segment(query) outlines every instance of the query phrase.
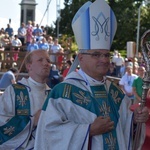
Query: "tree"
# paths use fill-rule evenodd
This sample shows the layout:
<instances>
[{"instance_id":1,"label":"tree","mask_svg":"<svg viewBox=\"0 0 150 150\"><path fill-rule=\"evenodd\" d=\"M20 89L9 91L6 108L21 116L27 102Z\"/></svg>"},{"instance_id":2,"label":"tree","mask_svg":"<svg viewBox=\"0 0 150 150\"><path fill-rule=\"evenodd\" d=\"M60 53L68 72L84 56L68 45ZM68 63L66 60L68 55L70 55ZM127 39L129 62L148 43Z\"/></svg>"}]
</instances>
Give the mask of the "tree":
<instances>
[{"instance_id":1,"label":"tree","mask_svg":"<svg viewBox=\"0 0 150 150\"><path fill-rule=\"evenodd\" d=\"M110 6L113 10L116 16L118 25L117 26L117 32L113 42L112 49L126 49L126 43L129 41L135 41L136 43L137 31L138 11L138 9L141 4L143 0L107 0ZM59 29L61 34L66 34L69 36L73 36L73 34L71 26L72 19L77 11L87 0L65 0L64 4L65 4L64 10L63 8L61 11L60 17L61 16ZM144 32L149 29L150 23L150 9L147 4L147 7L143 7L141 11L141 19L140 38ZM55 25L56 25L55 31L56 33L57 25L57 21L56 19ZM91 0L92 3L95 0Z\"/></svg>"}]
</instances>

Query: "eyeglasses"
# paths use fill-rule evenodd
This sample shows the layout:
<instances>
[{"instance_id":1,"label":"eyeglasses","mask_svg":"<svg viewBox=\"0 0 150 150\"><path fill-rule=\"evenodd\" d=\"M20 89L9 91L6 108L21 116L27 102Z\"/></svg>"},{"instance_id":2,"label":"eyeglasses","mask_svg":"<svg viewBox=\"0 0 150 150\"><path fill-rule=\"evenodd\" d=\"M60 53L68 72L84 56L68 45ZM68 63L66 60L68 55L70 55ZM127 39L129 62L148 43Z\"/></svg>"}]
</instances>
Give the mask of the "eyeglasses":
<instances>
[{"instance_id":1,"label":"eyeglasses","mask_svg":"<svg viewBox=\"0 0 150 150\"><path fill-rule=\"evenodd\" d=\"M105 57L106 58L110 58L111 55L108 53L105 54L101 53L80 53L86 55L91 55L91 57L97 59Z\"/></svg>"}]
</instances>

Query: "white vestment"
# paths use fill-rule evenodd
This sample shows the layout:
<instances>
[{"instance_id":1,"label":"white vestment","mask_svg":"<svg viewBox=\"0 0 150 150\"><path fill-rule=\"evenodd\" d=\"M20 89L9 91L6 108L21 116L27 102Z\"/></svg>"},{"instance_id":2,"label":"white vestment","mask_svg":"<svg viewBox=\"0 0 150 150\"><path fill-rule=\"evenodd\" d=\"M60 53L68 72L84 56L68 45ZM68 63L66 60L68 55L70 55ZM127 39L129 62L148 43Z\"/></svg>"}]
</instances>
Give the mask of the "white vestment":
<instances>
[{"instance_id":1,"label":"white vestment","mask_svg":"<svg viewBox=\"0 0 150 150\"><path fill-rule=\"evenodd\" d=\"M20 83L26 86L29 94L30 104L30 110L31 120L24 129L24 130L14 137L0 145L0 150L11 150L15 149L19 147L19 149L21 148L25 150L28 150L34 147L34 142L36 127L33 126L34 121L34 117L38 110L41 110L47 96L50 89L46 84L38 83L29 77L28 79L23 78L19 83ZM15 95L14 90L12 86L9 86L0 98L0 126L2 126L6 124L15 114ZM13 124L10 126L13 127Z\"/></svg>"},{"instance_id":2,"label":"white vestment","mask_svg":"<svg viewBox=\"0 0 150 150\"><path fill-rule=\"evenodd\" d=\"M95 108L92 103L90 106L91 100L88 96L92 95L92 92L88 82L89 81L85 75L81 73L77 72L71 72L67 77L65 81L55 86L45 104L42 111L37 129L37 134L35 142L35 150L60 150L58 149L65 150L87 150L89 142L89 125L94 122L97 116L94 112ZM115 129L114 129L116 134L118 145L118 150L126 150L131 149L131 144L132 140L131 135L131 125L133 113L129 109L130 105L130 101L122 92L123 98L121 101L118 95L118 91L123 92L119 90L113 91L114 90L109 91L111 85L113 84L107 81L103 84L106 84L106 89L113 95L113 99L116 103L121 102L119 108L117 112L118 118ZM91 150L105 150L103 144L104 142L103 135L92 136L92 141ZM111 139L106 139L108 143L115 142ZM102 96L98 92L96 96ZM112 115L116 117L116 114L110 114ZM87 109L88 105L91 110Z\"/></svg>"}]
</instances>

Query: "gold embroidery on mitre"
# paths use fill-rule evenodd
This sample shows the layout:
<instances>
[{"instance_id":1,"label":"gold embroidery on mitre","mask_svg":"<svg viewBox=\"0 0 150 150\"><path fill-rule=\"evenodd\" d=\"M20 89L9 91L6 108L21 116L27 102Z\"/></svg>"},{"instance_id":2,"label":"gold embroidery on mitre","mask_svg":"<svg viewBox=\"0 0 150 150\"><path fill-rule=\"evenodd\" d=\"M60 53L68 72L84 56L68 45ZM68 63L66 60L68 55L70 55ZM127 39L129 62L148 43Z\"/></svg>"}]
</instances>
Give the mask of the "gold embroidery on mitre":
<instances>
[{"instance_id":1,"label":"gold embroidery on mitre","mask_svg":"<svg viewBox=\"0 0 150 150\"><path fill-rule=\"evenodd\" d=\"M12 135L15 130L15 127L10 126L9 128L5 127L7 128L4 128L4 134L6 134L10 136L11 135Z\"/></svg>"},{"instance_id":2,"label":"gold embroidery on mitre","mask_svg":"<svg viewBox=\"0 0 150 150\"><path fill-rule=\"evenodd\" d=\"M109 134L108 138L105 138L105 141L108 146L108 150L115 150L116 140L115 136L114 138L112 134L113 133L109 133Z\"/></svg>"},{"instance_id":3,"label":"gold embroidery on mitre","mask_svg":"<svg viewBox=\"0 0 150 150\"><path fill-rule=\"evenodd\" d=\"M120 103L121 99L121 98L117 96L119 95L118 91L114 91L112 88L110 92L111 94L113 99L116 104L119 103Z\"/></svg>"},{"instance_id":4,"label":"gold embroidery on mitre","mask_svg":"<svg viewBox=\"0 0 150 150\"><path fill-rule=\"evenodd\" d=\"M103 115L105 117L109 116L110 110L110 106L108 106L106 102L102 102L102 106L101 104L99 108L100 110L100 111Z\"/></svg>"},{"instance_id":5,"label":"gold embroidery on mitre","mask_svg":"<svg viewBox=\"0 0 150 150\"><path fill-rule=\"evenodd\" d=\"M71 85L65 85L63 93L63 97L69 98L70 97L71 89Z\"/></svg>"},{"instance_id":6,"label":"gold embroidery on mitre","mask_svg":"<svg viewBox=\"0 0 150 150\"><path fill-rule=\"evenodd\" d=\"M19 101L19 105L23 106L22 107L26 105L26 103L27 99L28 101L27 96L26 94L25 96L21 90L20 95L17 95L17 101Z\"/></svg>"},{"instance_id":7,"label":"gold embroidery on mitre","mask_svg":"<svg viewBox=\"0 0 150 150\"><path fill-rule=\"evenodd\" d=\"M90 98L85 96L85 92L79 91L79 93L73 93L73 95L77 98L76 102L82 105L82 104L86 104L87 105L91 102Z\"/></svg>"}]
</instances>

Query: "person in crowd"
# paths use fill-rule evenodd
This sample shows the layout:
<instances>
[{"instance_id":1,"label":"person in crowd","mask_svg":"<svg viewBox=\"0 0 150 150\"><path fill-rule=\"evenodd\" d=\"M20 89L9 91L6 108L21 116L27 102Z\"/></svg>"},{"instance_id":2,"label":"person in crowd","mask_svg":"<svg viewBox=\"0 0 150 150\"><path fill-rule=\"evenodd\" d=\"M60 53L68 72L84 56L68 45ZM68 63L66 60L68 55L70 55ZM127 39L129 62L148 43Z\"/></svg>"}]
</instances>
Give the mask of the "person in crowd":
<instances>
[{"instance_id":1,"label":"person in crowd","mask_svg":"<svg viewBox=\"0 0 150 150\"><path fill-rule=\"evenodd\" d=\"M6 89L8 86L16 83L16 76L15 78L16 74L17 76L18 70L17 68L11 68L6 72L4 73L0 80L0 89Z\"/></svg>"},{"instance_id":2,"label":"person in crowd","mask_svg":"<svg viewBox=\"0 0 150 150\"><path fill-rule=\"evenodd\" d=\"M39 116L41 112L42 106L50 90L46 83L46 80L49 74L50 70L50 61L49 56L47 52L42 50L36 50L38 51L33 51L29 53L26 57L25 62L26 69L28 70L29 78L22 78L18 83L13 85L6 88L3 94L0 98L0 149L3 150L11 150L13 149L18 150L16 149L30 150L34 148L34 144L36 128L38 123Z\"/></svg>"},{"instance_id":3,"label":"person in crowd","mask_svg":"<svg viewBox=\"0 0 150 150\"><path fill-rule=\"evenodd\" d=\"M16 61L18 60L18 53L20 50L21 45L22 47L22 42L21 41L18 37L18 35L15 35L13 40L11 42L12 47L13 45L12 50L16 52L15 54L14 52L13 60Z\"/></svg>"},{"instance_id":4,"label":"person in crowd","mask_svg":"<svg viewBox=\"0 0 150 150\"><path fill-rule=\"evenodd\" d=\"M8 61L4 63L4 65L6 69L9 69L14 66L13 65L11 62L11 57L9 53L7 54L6 54L5 58L6 56L6 61Z\"/></svg>"},{"instance_id":5,"label":"person in crowd","mask_svg":"<svg viewBox=\"0 0 150 150\"><path fill-rule=\"evenodd\" d=\"M126 68L128 65L132 65L131 66L133 65L129 64L128 59L129 58L125 58L124 64L121 66L120 71L121 79L126 72Z\"/></svg>"},{"instance_id":6,"label":"person in crowd","mask_svg":"<svg viewBox=\"0 0 150 150\"><path fill-rule=\"evenodd\" d=\"M9 37L11 38L14 34L13 28L9 25L11 24L7 24L7 28L5 29L5 33L8 33Z\"/></svg>"},{"instance_id":7,"label":"person in crowd","mask_svg":"<svg viewBox=\"0 0 150 150\"><path fill-rule=\"evenodd\" d=\"M55 54L59 52L61 48L61 46L58 42L58 41L57 37L54 41L54 43L51 47L50 52ZM52 54L50 56L51 61L55 63L57 62L57 56Z\"/></svg>"},{"instance_id":8,"label":"person in crowd","mask_svg":"<svg viewBox=\"0 0 150 150\"><path fill-rule=\"evenodd\" d=\"M124 58L120 55L122 54L118 53L118 58L115 59L116 72L117 76L117 77L121 77L120 70L121 68L124 64Z\"/></svg>"},{"instance_id":9,"label":"person in crowd","mask_svg":"<svg viewBox=\"0 0 150 150\"><path fill-rule=\"evenodd\" d=\"M27 50L29 52L36 50L40 49L39 48L38 44L36 43L36 39L34 37L31 39L31 43L28 45Z\"/></svg>"},{"instance_id":10,"label":"person in crowd","mask_svg":"<svg viewBox=\"0 0 150 150\"><path fill-rule=\"evenodd\" d=\"M133 102L134 99L134 94L132 90L132 86L134 79L136 79L138 76L134 74L133 73L133 66L127 66L125 75L123 76L119 82L119 84L121 88L125 95L127 95L132 101L133 104L134 100Z\"/></svg>"},{"instance_id":11,"label":"person in crowd","mask_svg":"<svg viewBox=\"0 0 150 150\"><path fill-rule=\"evenodd\" d=\"M43 32L42 36L44 36L44 38L47 34L46 28L43 26L41 26L41 28Z\"/></svg>"},{"instance_id":12,"label":"person in crowd","mask_svg":"<svg viewBox=\"0 0 150 150\"><path fill-rule=\"evenodd\" d=\"M145 67L141 66L138 68L138 78L137 78L133 81L132 88L135 99L135 103L140 103L141 102L142 92L143 79L145 75L146 69L145 71Z\"/></svg>"},{"instance_id":13,"label":"person in crowd","mask_svg":"<svg viewBox=\"0 0 150 150\"><path fill-rule=\"evenodd\" d=\"M5 34L5 29L3 28L2 27L0 31L3 33L1 34Z\"/></svg>"},{"instance_id":14,"label":"person in crowd","mask_svg":"<svg viewBox=\"0 0 150 150\"><path fill-rule=\"evenodd\" d=\"M65 48L61 47L58 53L57 62L56 67L57 65L58 70L62 71L63 67L64 55L64 49Z\"/></svg>"},{"instance_id":15,"label":"person in crowd","mask_svg":"<svg viewBox=\"0 0 150 150\"><path fill-rule=\"evenodd\" d=\"M11 45L17 48L16 51L18 48L18 47L22 46L22 42L21 41L18 37L18 35L15 35L14 38L13 40L12 38Z\"/></svg>"},{"instance_id":16,"label":"person in crowd","mask_svg":"<svg viewBox=\"0 0 150 150\"><path fill-rule=\"evenodd\" d=\"M25 23L23 23L22 22L21 27L18 28L18 37L20 40L23 46L25 43L25 39L27 32L25 27Z\"/></svg>"},{"instance_id":17,"label":"person in crowd","mask_svg":"<svg viewBox=\"0 0 150 150\"><path fill-rule=\"evenodd\" d=\"M138 75L138 69L139 67L138 60L139 59L135 58L133 60L133 70L134 74Z\"/></svg>"},{"instance_id":18,"label":"person in crowd","mask_svg":"<svg viewBox=\"0 0 150 150\"><path fill-rule=\"evenodd\" d=\"M130 148L132 140L131 133L131 125L133 121L135 125L139 122L146 122L149 115L147 107L141 109L137 108L134 112L129 111L130 101L116 85L105 78L105 76L109 68L110 60L110 49L112 41L116 31L117 25L115 15L105 0L97 0L93 2L88 1L82 6L75 15L72 22L73 31L75 35L79 50L79 53L77 58L72 65L71 69L65 80L54 87L47 99L43 107L38 124L34 150L45 149L43 150L49 149L56 150L60 149L67 150L108 150L110 149L117 150L121 149L126 150ZM101 22L101 13L108 21ZM74 72L79 62L80 68L78 72ZM104 30L97 30L101 28L105 29L107 25L107 32L100 32ZM140 136L140 140L144 140L142 136ZM144 129L144 125L142 123L142 129Z\"/></svg>"},{"instance_id":19,"label":"person in crowd","mask_svg":"<svg viewBox=\"0 0 150 150\"><path fill-rule=\"evenodd\" d=\"M42 41L38 43L40 44L38 44L40 49L45 50L48 52L49 52L49 45L45 37L42 38L44 39L40 40Z\"/></svg>"},{"instance_id":20,"label":"person in crowd","mask_svg":"<svg viewBox=\"0 0 150 150\"><path fill-rule=\"evenodd\" d=\"M33 35L37 35L37 34L41 36L43 36L43 31L39 26L39 24L36 24L36 27L33 31Z\"/></svg>"},{"instance_id":21,"label":"person in crowd","mask_svg":"<svg viewBox=\"0 0 150 150\"><path fill-rule=\"evenodd\" d=\"M2 38L3 40L4 35L0 29L0 43L2 43Z\"/></svg>"},{"instance_id":22,"label":"person in crowd","mask_svg":"<svg viewBox=\"0 0 150 150\"><path fill-rule=\"evenodd\" d=\"M108 76L111 76L116 77L116 71L115 64L112 62L110 65L110 67L107 73Z\"/></svg>"},{"instance_id":23,"label":"person in crowd","mask_svg":"<svg viewBox=\"0 0 150 150\"><path fill-rule=\"evenodd\" d=\"M48 36L47 40L49 45L49 54L51 52L51 48L54 43L53 38L52 36Z\"/></svg>"},{"instance_id":24,"label":"person in crowd","mask_svg":"<svg viewBox=\"0 0 150 150\"><path fill-rule=\"evenodd\" d=\"M61 77L60 73L55 64L54 63L51 67L49 76L47 82L47 83L50 88L52 88L56 85L61 81Z\"/></svg>"},{"instance_id":25,"label":"person in crowd","mask_svg":"<svg viewBox=\"0 0 150 150\"><path fill-rule=\"evenodd\" d=\"M37 28L36 23L35 21L32 21L32 25L33 31L32 33L34 37L35 35L34 34L34 30Z\"/></svg>"},{"instance_id":26,"label":"person in crowd","mask_svg":"<svg viewBox=\"0 0 150 150\"><path fill-rule=\"evenodd\" d=\"M116 62L116 58L118 58L118 50L114 50L114 52L112 58L112 62L115 63Z\"/></svg>"},{"instance_id":27,"label":"person in crowd","mask_svg":"<svg viewBox=\"0 0 150 150\"><path fill-rule=\"evenodd\" d=\"M5 50L10 50L10 47L11 41L8 34L9 33L5 33L3 38L1 40L2 45L5 47Z\"/></svg>"},{"instance_id":28,"label":"person in crowd","mask_svg":"<svg viewBox=\"0 0 150 150\"><path fill-rule=\"evenodd\" d=\"M71 60L67 60L66 63L66 68L64 70L62 75L64 79L65 79L65 78L67 75L70 68L72 64L72 61Z\"/></svg>"},{"instance_id":29,"label":"person in crowd","mask_svg":"<svg viewBox=\"0 0 150 150\"><path fill-rule=\"evenodd\" d=\"M40 34L40 32L35 32L35 36L34 37L36 38L36 42L40 44L41 42L42 44L43 37L44 39L43 35Z\"/></svg>"},{"instance_id":30,"label":"person in crowd","mask_svg":"<svg viewBox=\"0 0 150 150\"><path fill-rule=\"evenodd\" d=\"M31 40L33 36L32 31L33 33L33 29L32 22L30 21L28 21L28 23L26 27L26 32L27 30L26 37L26 46L28 46L29 45Z\"/></svg>"}]
</instances>

